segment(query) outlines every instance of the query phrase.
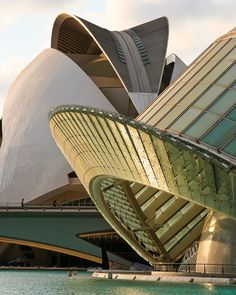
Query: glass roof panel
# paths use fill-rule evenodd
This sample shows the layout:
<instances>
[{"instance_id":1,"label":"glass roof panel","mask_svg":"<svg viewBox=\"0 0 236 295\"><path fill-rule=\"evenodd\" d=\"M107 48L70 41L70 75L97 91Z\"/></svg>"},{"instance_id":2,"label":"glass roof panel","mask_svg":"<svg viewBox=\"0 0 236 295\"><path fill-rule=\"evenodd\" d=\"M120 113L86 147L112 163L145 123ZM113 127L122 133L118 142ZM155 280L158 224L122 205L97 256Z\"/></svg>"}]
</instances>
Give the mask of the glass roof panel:
<instances>
[{"instance_id":1,"label":"glass roof panel","mask_svg":"<svg viewBox=\"0 0 236 295\"><path fill-rule=\"evenodd\" d=\"M235 125L234 123L224 119L218 123L202 140L203 142L207 144L215 147L218 148L224 144L224 142L234 134L236 130L235 129Z\"/></svg>"},{"instance_id":2,"label":"glass roof panel","mask_svg":"<svg viewBox=\"0 0 236 295\"><path fill-rule=\"evenodd\" d=\"M214 103L207 111L207 112L202 115L190 128L189 127L185 133L185 134L192 137L197 138L201 137L215 122L236 103L236 91L235 93L234 88L230 89L216 101ZM231 121L236 121L236 110L235 108L225 117L228 119L233 120ZM226 126L222 122L222 126ZM230 129L230 125L229 123L229 127ZM221 124L220 126L217 128L220 128Z\"/></svg>"},{"instance_id":3,"label":"glass roof panel","mask_svg":"<svg viewBox=\"0 0 236 295\"><path fill-rule=\"evenodd\" d=\"M221 115L223 114L227 111L234 105L235 105L236 101L236 89L234 88L232 89L230 89L215 102L208 110L210 112L212 112Z\"/></svg>"},{"instance_id":4,"label":"glass roof panel","mask_svg":"<svg viewBox=\"0 0 236 295\"><path fill-rule=\"evenodd\" d=\"M187 135L194 138L200 138L213 124L217 121L218 117L217 115L209 113L204 113L190 128L189 127L185 133Z\"/></svg>"},{"instance_id":5,"label":"glass roof panel","mask_svg":"<svg viewBox=\"0 0 236 295\"><path fill-rule=\"evenodd\" d=\"M236 157L236 137L232 140L231 141L231 142L227 144L223 150L225 152L235 157Z\"/></svg>"},{"instance_id":6,"label":"glass roof panel","mask_svg":"<svg viewBox=\"0 0 236 295\"><path fill-rule=\"evenodd\" d=\"M229 112L229 114L227 114L226 118L232 120L234 122L236 122L236 107L234 107L232 111ZM236 95L235 96L236 98Z\"/></svg>"},{"instance_id":7,"label":"glass roof panel","mask_svg":"<svg viewBox=\"0 0 236 295\"><path fill-rule=\"evenodd\" d=\"M189 125L213 102L221 95L220 99L222 103L217 107L211 109L212 112L219 114L226 112L235 102L236 92L236 84L230 88L227 92L222 95L226 88L228 88L235 80L236 63L228 70L212 85L210 87L204 94L200 96L194 104L185 112L181 116L169 129L176 132L182 132Z\"/></svg>"}]
</instances>

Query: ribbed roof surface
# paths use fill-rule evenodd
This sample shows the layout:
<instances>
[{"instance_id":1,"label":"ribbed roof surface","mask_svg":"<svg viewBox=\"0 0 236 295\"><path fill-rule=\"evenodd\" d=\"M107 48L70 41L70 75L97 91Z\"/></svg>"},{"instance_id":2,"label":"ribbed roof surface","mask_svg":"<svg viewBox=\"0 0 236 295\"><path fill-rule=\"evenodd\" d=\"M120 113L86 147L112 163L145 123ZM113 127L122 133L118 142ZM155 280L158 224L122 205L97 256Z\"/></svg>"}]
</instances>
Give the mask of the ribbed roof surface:
<instances>
[{"instance_id":1,"label":"ribbed roof surface","mask_svg":"<svg viewBox=\"0 0 236 295\"><path fill-rule=\"evenodd\" d=\"M203 224L209 208L223 213L236 219L236 206L232 197L233 167L228 167L213 155L209 155L164 132L159 131L119 115L84 107L72 106L63 106L56 109L51 115L50 128L56 142L85 187L89 192L98 209L117 232L143 257L152 264L158 259L158 254L168 259L178 259L191 244L199 238Z\"/></svg>"},{"instance_id":2,"label":"ribbed roof surface","mask_svg":"<svg viewBox=\"0 0 236 295\"><path fill-rule=\"evenodd\" d=\"M202 145L225 158L231 159L235 164L236 156L236 58L236 39L235 32L232 31L220 38L215 42L195 60L181 76L173 83L143 112L138 119L159 129L166 130L189 141Z\"/></svg>"}]
</instances>

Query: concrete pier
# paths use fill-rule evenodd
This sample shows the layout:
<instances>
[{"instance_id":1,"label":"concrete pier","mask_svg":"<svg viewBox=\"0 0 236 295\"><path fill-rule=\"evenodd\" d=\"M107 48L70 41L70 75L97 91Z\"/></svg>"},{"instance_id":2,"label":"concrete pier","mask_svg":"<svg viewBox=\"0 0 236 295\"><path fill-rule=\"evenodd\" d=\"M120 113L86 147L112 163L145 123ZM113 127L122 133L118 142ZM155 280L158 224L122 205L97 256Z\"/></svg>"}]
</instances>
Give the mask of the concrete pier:
<instances>
[{"instance_id":1,"label":"concrete pier","mask_svg":"<svg viewBox=\"0 0 236 295\"><path fill-rule=\"evenodd\" d=\"M224 269L216 268L211 271L217 273L235 273L236 269L236 232L236 221L220 213L210 211L207 217L202 231L201 238L198 251L196 263L197 264L196 271L199 272L209 272L209 269L204 269L203 263L208 266L204 266L210 268L212 264L217 265L224 265Z\"/></svg>"}]
</instances>

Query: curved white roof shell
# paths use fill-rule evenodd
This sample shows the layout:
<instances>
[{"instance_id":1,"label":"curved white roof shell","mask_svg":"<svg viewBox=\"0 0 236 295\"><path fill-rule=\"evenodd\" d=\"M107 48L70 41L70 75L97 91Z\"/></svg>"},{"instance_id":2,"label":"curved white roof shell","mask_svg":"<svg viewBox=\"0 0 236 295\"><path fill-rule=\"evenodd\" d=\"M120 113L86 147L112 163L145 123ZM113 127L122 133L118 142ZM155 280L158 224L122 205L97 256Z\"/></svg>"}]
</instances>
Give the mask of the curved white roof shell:
<instances>
[{"instance_id":1,"label":"curved white roof shell","mask_svg":"<svg viewBox=\"0 0 236 295\"><path fill-rule=\"evenodd\" d=\"M50 134L48 126L48 111L60 104L69 103L75 103L99 107L116 112L114 108L92 81L72 60L62 53L54 49L46 49L28 65L16 79L9 92L5 104L3 112L3 140L0 155L0 202L20 202L23 197L26 202L68 183L68 175L72 170L56 146Z\"/></svg>"},{"instance_id":2,"label":"curved white roof shell","mask_svg":"<svg viewBox=\"0 0 236 295\"><path fill-rule=\"evenodd\" d=\"M116 73L128 93L130 98L136 109L139 113L150 104L157 95L159 90L163 72L167 47L169 27L167 17L162 17L154 20L123 31L109 31L83 19L69 14L60 14L55 21L52 34L51 46L63 52L69 56L73 56L79 54L94 56L103 53Z\"/></svg>"}]
</instances>

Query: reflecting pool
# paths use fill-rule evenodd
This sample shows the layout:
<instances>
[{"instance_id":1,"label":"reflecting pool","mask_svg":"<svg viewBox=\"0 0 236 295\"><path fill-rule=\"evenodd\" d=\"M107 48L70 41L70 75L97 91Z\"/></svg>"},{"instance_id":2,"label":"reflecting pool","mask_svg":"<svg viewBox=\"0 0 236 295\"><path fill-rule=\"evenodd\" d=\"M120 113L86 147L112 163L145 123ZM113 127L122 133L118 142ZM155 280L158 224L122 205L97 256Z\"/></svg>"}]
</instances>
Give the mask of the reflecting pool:
<instances>
[{"instance_id":1,"label":"reflecting pool","mask_svg":"<svg viewBox=\"0 0 236 295\"><path fill-rule=\"evenodd\" d=\"M61 271L45 271L41 270L37 271L5 270L0 271L0 294L3 295L86 295L137 295L186 295L208 295L212 294L217 295L236 295L236 287L232 285L192 284L179 284L155 282L121 281L95 279L91 278L91 274L84 272L79 272L76 276L68 277L67 272Z\"/></svg>"}]
</instances>

